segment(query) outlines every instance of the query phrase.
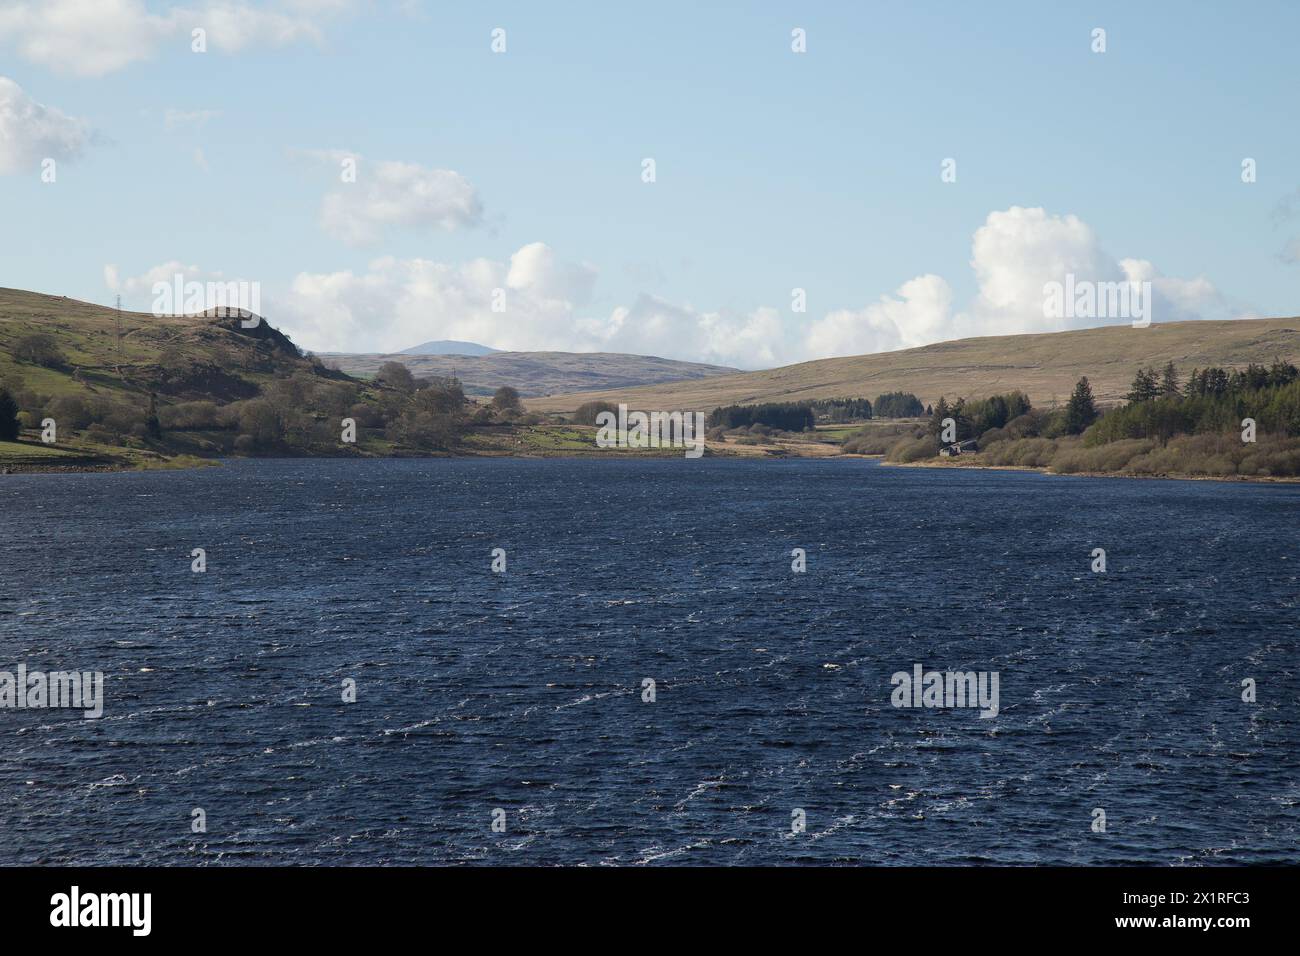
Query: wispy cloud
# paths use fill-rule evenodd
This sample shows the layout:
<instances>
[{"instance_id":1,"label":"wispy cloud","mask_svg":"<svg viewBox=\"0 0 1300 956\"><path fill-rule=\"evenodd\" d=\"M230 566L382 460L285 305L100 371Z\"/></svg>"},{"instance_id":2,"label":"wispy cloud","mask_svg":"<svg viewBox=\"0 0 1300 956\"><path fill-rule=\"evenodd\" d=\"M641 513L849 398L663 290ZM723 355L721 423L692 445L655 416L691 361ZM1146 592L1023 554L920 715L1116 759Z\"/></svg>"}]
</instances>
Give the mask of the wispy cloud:
<instances>
[{"instance_id":1,"label":"wispy cloud","mask_svg":"<svg viewBox=\"0 0 1300 956\"><path fill-rule=\"evenodd\" d=\"M231 55L258 46L277 47L298 42L323 43L325 22L353 8L351 0L285 0L281 3L257 4L235 0L219 0L166 6L153 13L142 0L11 0L0 7L0 43L11 46L21 58L56 72L81 76L103 76L156 56L167 44L189 52L194 30L203 29L208 48Z\"/></svg>"},{"instance_id":2,"label":"wispy cloud","mask_svg":"<svg viewBox=\"0 0 1300 956\"><path fill-rule=\"evenodd\" d=\"M331 165L338 184L322 198L319 220L322 230L331 237L355 245L366 245L379 241L390 228L398 227L449 230L479 226L483 220L483 208L476 189L464 176L452 170L428 167L411 162L366 160L358 154L337 150L304 152L300 154Z\"/></svg>"},{"instance_id":3,"label":"wispy cloud","mask_svg":"<svg viewBox=\"0 0 1300 956\"><path fill-rule=\"evenodd\" d=\"M186 127L194 127L201 128L209 121L221 115L221 110L183 110L168 108L164 113L164 123L167 128L172 129Z\"/></svg>"},{"instance_id":4,"label":"wispy cloud","mask_svg":"<svg viewBox=\"0 0 1300 956\"><path fill-rule=\"evenodd\" d=\"M0 175L36 171L43 159L49 158L58 161L72 160L80 156L92 138L91 127L83 120L69 116L58 110L35 101L13 80L0 75Z\"/></svg>"}]
</instances>

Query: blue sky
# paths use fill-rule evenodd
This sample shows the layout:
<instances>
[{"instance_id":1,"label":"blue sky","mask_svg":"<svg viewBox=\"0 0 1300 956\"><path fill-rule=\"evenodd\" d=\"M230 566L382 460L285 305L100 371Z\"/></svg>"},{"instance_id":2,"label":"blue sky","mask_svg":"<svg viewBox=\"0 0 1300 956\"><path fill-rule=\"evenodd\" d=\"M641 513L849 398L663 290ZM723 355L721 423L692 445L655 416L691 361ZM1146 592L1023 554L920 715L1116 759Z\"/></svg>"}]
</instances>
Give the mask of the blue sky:
<instances>
[{"instance_id":1,"label":"blue sky","mask_svg":"<svg viewBox=\"0 0 1300 956\"><path fill-rule=\"evenodd\" d=\"M314 350L391 350L431 338L474 339L496 347L639 351L752 367L979 334L1059 328L1038 314L1041 283L1065 268L1087 277L1156 276L1159 320L1300 314L1300 138L1297 4L1019 3L410 4L337 0L171 4L133 0L0 0L0 75L12 82L0 104L0 284L150 309L149 278L179 263L186 275L259 281L266 316ZM369 241L359 243L322 219L332 193L342 216L362 219ZM359 157L359 183L342 185L334 151ZM395 211L414 187L436 192L415 216ZM190 52L191 26L209 30L208 53ZM39 158L56 156L57 182L42 183ZM807 30L807 53L791 52L793 28ZM940 162L956 159L957 182L941 182ZM807 313L791 311L793 288L806 289ZM491 52L491 30L506 30L506 53ZM1242 183L1241 161L1256 160L1257 182ZM1106 52L1091 51L1093 28L1106 29ZM656 160L656 182L641 181L643 158ZM504 312L492 312L490 291L506 289ZM31 103L59 112L37 123Z\"/></svg>"}]
</instances>

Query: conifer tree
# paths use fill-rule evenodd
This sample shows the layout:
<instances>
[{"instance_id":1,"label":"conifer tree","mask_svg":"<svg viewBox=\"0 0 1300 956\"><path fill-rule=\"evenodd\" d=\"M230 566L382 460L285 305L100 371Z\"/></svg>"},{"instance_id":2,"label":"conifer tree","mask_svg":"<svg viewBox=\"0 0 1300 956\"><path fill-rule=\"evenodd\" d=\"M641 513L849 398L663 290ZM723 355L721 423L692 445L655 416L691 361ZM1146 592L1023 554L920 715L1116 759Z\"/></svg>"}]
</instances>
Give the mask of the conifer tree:
<instances>
[{"instance_id":1,"label":"conifer tree","mask_svg":"<svg viewBox=\"0 0 1300 956\"><path fill-rule=\"evenodd\" d=\"M1162 373L1162 378L1160 386L1160 393L1161 397L1177 397L1181 394L1181 390L1175 366L1171 359L1165 366Z\"/></svg>"},{"instance_id":2,"label":"conifer tree","mask_svg":"<svg viewBox=\"0 0 1300 956\"><path fill-rule=\"evenodd\" d=\"M13 441L17 439L19 433L18 408L15 401L7 390L0 388L0 440L7 441Z\"/></svg>"},{"instance_id":3,"label":"conifer tree","mask_svg":"<svg viewBox=\"0 0 1300 956\"><path fill-rule=\"evenodd\" d=\"M1095 406L1090 384L1086 376L1078 381L1067 404L1065 412L1065 426L1067 433L1078 434L1082 432L1097 419L1098 415Z\"/></svg>"}]
</instances>

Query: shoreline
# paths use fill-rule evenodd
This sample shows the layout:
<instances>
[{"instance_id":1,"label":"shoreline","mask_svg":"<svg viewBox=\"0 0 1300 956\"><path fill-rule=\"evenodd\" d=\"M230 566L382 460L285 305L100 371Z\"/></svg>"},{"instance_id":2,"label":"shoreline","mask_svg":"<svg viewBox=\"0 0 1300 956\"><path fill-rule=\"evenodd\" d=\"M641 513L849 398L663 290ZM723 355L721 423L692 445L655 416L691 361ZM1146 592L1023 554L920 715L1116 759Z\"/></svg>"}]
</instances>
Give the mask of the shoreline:
<instances>
[{"instance_id":1,"label":"shoreline","mask_svg":"<svg viewBox=\"0 0 1300 956\"><path fill-rule=\"evenodd\" d=\"M41 462L30 460L5 461L0 458L0 477L36 474L90 474L188 470L221 466L230 461L280 460L285 461L398 461L460 459L500 459L505 458L527 460L560 459L582 460L604 458L668 460L685 457L682 449L652 450L600 449L594 448L589 451L569 449L551 451L541 450L521 453L507 450L473 449L461 448L454 451L381 455L299 455L231 456L208 458L186 455L147 461L132 461L91 456L80 456ZM766 456L728 454L712 454L713 458L762 458ZM797 456L785 455L771 458L792 458Z\"/></svg>"},{"instance_id":2,"label":"shoreline","mask_svg":"<svg viewBox=\"0 0 1300 956\"><path fill-rule=\"evenodd\" d=\"M939 460L910 462L891 462L883 460L883 456L857 456L862 457L880 457L882 466L902 468L925 468L934 469L1031 472L1059 478L1081 477L1096 478L1119 478L1147 480L1211 481L1241 483L1272 484L1300 484L1300 477L1253 476L1233 475L1193 475L1180 473L1138 474L1119 472L1054 472L1043 466L1013 465L954 464Z\"/></svg>"},{"instance_id":3,"label":"shoreline","mask_svg":"<svg viewBox=\"0 0 1300 956\"><path fill-rule=\"evenodd\" d=\"M453 450L425 452L374 445L343 454L295 454L290 450L278 455L205 457L181 451L169 457L156 449L73 444L45 445L30 441L0 443L0 476L40 474L93 474L187 469L218 466L228 461L269 459L290 460L384 460L501 458L582 460L604 458L669 460L686 457L686 448L600 448L588 443L594 430L579 426L516 427L470 432L468 439ZM977 453L954 458L930 458L908 462L889 462L883 454L844 453L832 442L779 440L762 443L707 442L704 458L737 460L850 459L874 460L886 467L935 469L1033 472L1056 477L1121 478L1273 484L1298 484L1300 477L1170 473L1142 474L1110 471L1055 472L1044 466L983 464Z\"/></svg>"},{"instance_id":4,"label":"shoreline","mask_svg":"<svg viewBox=\"0 0 1300 956\"><path fill-rule=\"evenodd\" d=\"M181 456L187 460L165 459L152 464L89 459L57 463L20 462L0 465L0 477L39 474L97 474L196 469L223 465L228 461L286 460L359 461L396 460L477 459L481 458L535 460L553 459L580 460L603 458L671 460L683 456L679 449L649 453L645 451L594 449L589 452L570 450L548 452L518 453L507 451L458 451L441 453L361 456L354 455L326 456L315 455L214 458L210 459ZM1135 474L1116 472L1084 472L1058 473L1041 466L1011 465L957 464L938 461L890 462L882 455L852 454L830 455L793 455L739 454L734 453L705 453L708 458L752 461L785 460L875 460L883 467L946 470L1008 471L1034 473L1060 478L1110 478L1148 480L1202 481L1261 484L1300 484L1300 477L1248 476L1237 475Z\"/></svg>"}]
</instances>

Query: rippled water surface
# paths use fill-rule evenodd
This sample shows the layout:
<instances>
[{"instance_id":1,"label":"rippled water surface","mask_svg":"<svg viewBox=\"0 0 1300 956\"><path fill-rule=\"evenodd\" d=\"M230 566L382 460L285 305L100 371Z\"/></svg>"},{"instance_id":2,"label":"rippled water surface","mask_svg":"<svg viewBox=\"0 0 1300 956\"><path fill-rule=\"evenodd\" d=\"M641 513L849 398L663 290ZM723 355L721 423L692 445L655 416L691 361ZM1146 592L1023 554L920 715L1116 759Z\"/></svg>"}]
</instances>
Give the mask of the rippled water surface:
<instances>
[{"instance_id":1,"label":"rippled water surface","mask_svg":"<svg viewBox=\"0 0 1300 956\"><path fill-rule=\"evenodd\" d=\"M191 472L0 477L0 668L103 670L106 684L102 719L66 710L0 710L0 863L794 863L1290 863L1300 858L1300 687L1297 633L1300 487L1051 477L1007 472L895 469L860 460L743 462L670 460L244 461ZM891 707L891 675L914 666L999 672L1000 713ZM791 573L791 549L807 549L808 573ZM191 549L207 549L207 573L191 573ZM507 550L507 574L490 572L492 549ZM1107 549L1108 573L1089 571L1095 547ZM190 832L193 809L206 811L207 833ZM1244 678L1257 681L1257 703L1241 701ZM1106 833L1092 833L1094 807L1106 810ZM493 809L505 810L506 833L491 831ZM656 680L656 701L643 702L642 679ZM806 832L791 833L794 810L806 812ZM356 703L341 701L347 678L357 681Z\"/></svg>"}]
</instances>

